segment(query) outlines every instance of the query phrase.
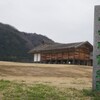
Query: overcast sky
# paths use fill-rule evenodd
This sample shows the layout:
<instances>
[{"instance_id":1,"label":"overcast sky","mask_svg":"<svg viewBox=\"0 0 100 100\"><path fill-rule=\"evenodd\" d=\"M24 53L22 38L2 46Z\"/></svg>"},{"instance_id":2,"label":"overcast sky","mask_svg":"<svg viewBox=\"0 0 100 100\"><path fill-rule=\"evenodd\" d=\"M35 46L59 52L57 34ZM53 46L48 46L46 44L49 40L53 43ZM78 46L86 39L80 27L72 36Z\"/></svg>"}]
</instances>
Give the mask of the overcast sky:
<instances>
[{"instance_id":1,"label":"overcast sky","mask_svg":"<svg viewBox=\"0 0 100 100\"><path fill-rule=\"evenodd\" d=\"M15 27L19 30L21 31L33 33L35 32L39 34L45 35L57 42L66 43L72 42L87 41L93 43L93 31L94 9L94 5L100 5L100 0L0 0L0 22L4 23L9 24Z\"/></svg>"}]
</instances>

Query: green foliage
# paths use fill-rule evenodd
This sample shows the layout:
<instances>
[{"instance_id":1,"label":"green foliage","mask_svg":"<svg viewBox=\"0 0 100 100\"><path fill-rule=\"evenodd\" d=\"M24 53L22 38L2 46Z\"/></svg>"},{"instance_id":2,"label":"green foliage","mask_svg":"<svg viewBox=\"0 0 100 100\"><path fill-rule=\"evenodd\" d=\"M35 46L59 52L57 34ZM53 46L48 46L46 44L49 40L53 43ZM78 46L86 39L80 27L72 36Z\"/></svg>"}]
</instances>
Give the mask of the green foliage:
<instances>
[{"instance_id":1,"label":"green foliage","mask_svg":"<svg viewBox=\"0 0 100 100\"><path fill-rule=\"evenodd\" d=\"M94 91L93 91L90 89L86 89L80 90L73 88L58 88L56 87L43 84L38 84L28 85L24 83L11 82L6 80L0 80L0 94L2 94L2 100L100 100L100 92Z\"/></svg>"},{"instance_id":2,"label":"green foliage","mask_svg":"<svg viewBox=\"0 0 100 100\"><path fill-rule=\"evenodd\" d=\"M54 87L53 87L41 84L37 84L32 86L28 86L24 84L13 83L10 88L6 89L4 93L3 91L3 97L4 95L3 99L6 100L59 100L57 99L61 100L64 99L62 100L66 100L66 96L65 98L62 94L61 96L59 91L56 91L58 90Z\"/></svg>"},{"instance_id":3,"label":"green foliage","mask_svg":"<svg viewBox=\"0 0 100 100\"><path fill-rule=\"evenodd\" d=\"M100 100L100 92L99 91L95 91L83 89L83 91L82 91L85 97L86 96L90 96L92 99L93 100Z\"/></svg>"},{"instance_id":4,"label":"green foliage","mask_svg":"<svg viewBox=\"0 0 100 100\"><path fill-rule=\"evenodd\" d=\"M32 55L29 54L28 51L36 46L40 45L40 43L41 45L44 40L45 42L46 43L54 43L53 41L46 37L41 35L35 34L28 34L24 32L21 32L16 29L13 27L12 26L0 23L0 60L11 61L20 61L30 59L28 60L32 59Z\"/></svg>"},{"instance_id":5,"label":"green foliage","mask_svg":"<svg viewBox=\"0 0 100 100\"><path fill-rule=\"evenodd\" d=\"M8 88L10 84L10 81L6 80L0 80L0 91L2 91Z\"/></svg>"}]
</instances>

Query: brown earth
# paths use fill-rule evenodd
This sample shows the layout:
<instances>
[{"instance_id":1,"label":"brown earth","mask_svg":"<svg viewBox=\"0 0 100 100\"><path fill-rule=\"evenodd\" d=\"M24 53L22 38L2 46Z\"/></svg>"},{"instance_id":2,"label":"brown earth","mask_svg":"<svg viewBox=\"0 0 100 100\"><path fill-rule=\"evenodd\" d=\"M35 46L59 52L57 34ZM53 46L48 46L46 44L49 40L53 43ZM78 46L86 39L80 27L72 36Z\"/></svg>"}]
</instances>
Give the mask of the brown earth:
<instances>
[{"instance_id":1,"label":"brown earth","mask_svg":"<svg viewBox=\"0 0 100 100\"><path fill-rule=\"evenodd\" d=\"M25 82L29 84L34 83L42 83L52 85L59 87L73 87L78 89L87 88L91 88L92 84L91 86L92 80L92 68L91 66L87 66L71 65L66 65L50 64L42 64L26 63L19 63L9 62L5 62L1 61L0 64L0 79L4 79L14 81L18 81Z\"/></svg>"}]
</instances>

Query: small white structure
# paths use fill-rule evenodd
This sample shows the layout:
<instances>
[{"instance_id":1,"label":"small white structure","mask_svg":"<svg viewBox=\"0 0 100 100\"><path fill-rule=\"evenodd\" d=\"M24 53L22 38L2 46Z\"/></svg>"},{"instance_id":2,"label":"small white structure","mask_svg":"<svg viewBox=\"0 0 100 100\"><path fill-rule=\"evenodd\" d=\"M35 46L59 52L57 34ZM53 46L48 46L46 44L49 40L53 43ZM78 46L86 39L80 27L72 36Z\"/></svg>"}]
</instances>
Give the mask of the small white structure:
<instances>
[{"instance_id":1,"label":"small white structure","mask_svg":"<svg viewBox=\"0 0 100 100\"><path fill-rule=\"evenodd\" d=\"M41 58L41 54L40 53L36 53L35 55L34 53L34 62L40 62Z\"/></svg>"}]
</instances>

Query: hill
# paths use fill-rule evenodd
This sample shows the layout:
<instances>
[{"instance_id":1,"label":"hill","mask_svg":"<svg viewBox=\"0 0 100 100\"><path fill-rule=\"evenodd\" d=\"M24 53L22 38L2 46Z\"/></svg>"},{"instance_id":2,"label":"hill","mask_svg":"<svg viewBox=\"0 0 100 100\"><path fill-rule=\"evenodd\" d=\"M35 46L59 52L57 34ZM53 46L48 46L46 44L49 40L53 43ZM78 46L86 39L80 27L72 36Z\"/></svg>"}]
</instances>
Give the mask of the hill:
<instances>
[{"instance_id":1,"label":"hill","mask_svg":"<svg viewBox=\"0 0 100 100\"><path fill-rule=\"evenodd\" d=\"M33 33L31 33L21 32L12 26L7 24L0 23L0 60L9 60L18 61L27 59L31 59L31 55L28 54L28 51L33 48L37 46L42 44L43 43L54 43L54 41L45 36L39 34Z\"/></svg>"}]
</instances>

